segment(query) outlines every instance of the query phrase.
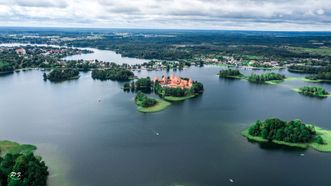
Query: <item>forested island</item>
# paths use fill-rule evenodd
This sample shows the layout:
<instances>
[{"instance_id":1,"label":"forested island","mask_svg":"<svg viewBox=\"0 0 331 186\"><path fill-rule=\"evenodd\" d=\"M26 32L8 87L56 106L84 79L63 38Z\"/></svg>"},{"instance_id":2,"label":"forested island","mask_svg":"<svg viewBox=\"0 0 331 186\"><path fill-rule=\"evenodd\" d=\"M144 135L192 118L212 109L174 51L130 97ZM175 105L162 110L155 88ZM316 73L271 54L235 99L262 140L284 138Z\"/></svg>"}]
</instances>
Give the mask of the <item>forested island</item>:
<instances>
[{"instance_id":1,"label":"forested island","mask_svg":"<svg viewBox=\"0 0 331 186\"><path fill-rule=\"evenodd\" d=\"M124 83L123 90L127 92L133 92L137 93L135 97L135 102L138 107L138 111L145 112L157 112L163 110L167 107L170 106L171 102L183 101L197 96L203 93L204 89L202 83L186 78L175 76L173 75L169 77L164 76L160 79L155 77L152 81L150 77L140 78L134 81ZM160 97L160 99L152 98L145 95L144 93L149 93L147 94L153 93Z\"/></svg>"},{"instance_id":2,"label":"forested island","mask_svg":"<svg viewBox=\"0 0 331 186\"><path fill-rule=\"evenodd\" d=\"M304 86L304 87L297 89L293 89L297 92L301 94L306 96L322 98L326 98L329 94L323 87L315 86Z\"/></svg>"},{"instance_id":3,"label":"forested island","mask_svg":"<svg viewBox=\"0 0 331 186\"><path fill-rule=\"evenodd\" d=\"M220 70L219 74L218 74L220 78L233 79L239 79L244 77L245 76L241 73L240 72L239 70L235 69L226 69L224 70Z\"/></svg>"},{"instance_id":4,"label":"forested island","mask_svg":"<svg viewBox=\"0 0 331 186\"><path fill-rule=\"evenodd\" d=\"M161 99L152 98L147 96L143 93L139 91L135 97L135 102L137 106L137 110L140 112L148 113L157 112L161 111L165 109L172 104Z\"/></svg>"},{"instance_id":5,"label":"forested island","mask_svg":"<svg viewBox=\"0 0 331 186\"><path fill-rule=\"evenodd\" d=\"M280 74L271 72L273 73L257 74L253 74L248 77L248 81L252 83L255 83L260 84L265 83L276 84L281 82L286 79L285 75Z\"/></svg>"},{"instance_id":6,"label":"forested island","mask_svg":"<svg viewBox=\"0 0 331 186\"><path fill-rule=\"evenodd\" d=\"M192 80L188 78L184 78L176 76L171 76L166 78L164 77L161 79L155 79L154 82L155 83L154 88L155 93L161 97L162 98L168 101L181 101L195 97L203 93L204 92L204 88L202 83L196 81L192 81Z\"/></svg>"},{"instance_id":7,"label":"forested island","mask_svg":"<svg viewBox=\"0 0 331 186\"><path fill-rule=\"evenodd\" d=\"M303 123L301 120L284 121L277 118L271 118L264 121L258 120L254 123L247 129L241 132L241 134L250 140L258 142L266 143L273 143L292 147L305 148L311 147L319 151L327 152L331 152L331 131L324 130L313 125Z\"/></svg>"},{"instance_id":8,"label":"forested island","mask_svg":"<svg viewBox=\"0 0 331 186\"><path fill-rule=\"evenodd\" d=\"M131 71L119 65L113 64L108 68L100 69L96 69L92 71L92 77L93 79L104 80L112 80L123 81L127 81L134 78L134 73Z\"/></svg>"},{"instance_id":9,"label":"forested island","mask_svg":"<svg viewBox=\"0 0 331 186\"><path fill-rule=\"evenodd\" d=\"M40 156L35 156L32 152L36 150L36 147L32 145L21 145L17 143L9 141L0 141L0 185L17 186L47 186L47 178L49 174L48 168L42 160Z\"/></svg>"},{"instance_id":10,"label":"forested island","mask_svg":"<svg viewBox=\"0 0 331 186\"><path fill-rule=\"evenodd\" d=\"M79 78L79 71L77 69L65 68L55 68L48 74L44 73L43 76L44 80L48 80L52 82L61 82L61 81L77 79Z\"/></svg>"}]
</instances>

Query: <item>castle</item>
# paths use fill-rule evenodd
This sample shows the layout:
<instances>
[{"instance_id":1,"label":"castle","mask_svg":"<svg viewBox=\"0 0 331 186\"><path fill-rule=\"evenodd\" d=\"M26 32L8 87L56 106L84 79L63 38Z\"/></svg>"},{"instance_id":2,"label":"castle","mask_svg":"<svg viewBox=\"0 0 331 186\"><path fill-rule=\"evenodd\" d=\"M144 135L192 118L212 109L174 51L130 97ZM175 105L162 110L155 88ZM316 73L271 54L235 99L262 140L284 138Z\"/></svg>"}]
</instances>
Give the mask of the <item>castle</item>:
<instances>
[{"instance_id":1,"label":"castle","mask_svg":"<svg viewBox=\"0 0 331 186\"><path fill-rule=\"evenodd\" d=\"M192 87L193 82L191 78L189 79L185 79L178 76L172 75L169 77L163 75L161 79L160 79L157 77L153 78L154 83L156 81L158 81L159 82L161 86L169 87L171 88L175 88L188 89Z\"/></svg>"}]
</instances>

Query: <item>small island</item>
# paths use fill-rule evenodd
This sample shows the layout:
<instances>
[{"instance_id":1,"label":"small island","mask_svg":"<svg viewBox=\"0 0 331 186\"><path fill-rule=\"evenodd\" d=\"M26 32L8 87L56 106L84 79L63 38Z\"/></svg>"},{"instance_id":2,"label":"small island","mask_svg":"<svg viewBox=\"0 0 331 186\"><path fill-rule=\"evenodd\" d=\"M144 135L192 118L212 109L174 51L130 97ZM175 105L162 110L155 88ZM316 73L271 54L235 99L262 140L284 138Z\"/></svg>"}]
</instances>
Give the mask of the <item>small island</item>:
<instances>
[{"instance_id":1,"label":"small island","mask_svg":"<svg viewBox=\"0 0 331 186\"><path fill-rule=\"evenodd\" d=\"M135 102L137 106L137 109L139 112L148 113L158 112L163 110L167 108L167 107L171 105L170 103L160 99L152 98L147 96L143 93L139 91L135 97Z\"/></svg>"},{"instance_id":2,"label":"small island","mask_svg":"<svg viewBox=\"0 0 331 186\"><path fill-rule=\"evenodd\" d=\"M173 75L169 76L171 77L162 76L161 80L160 78L155 77L153 81L154 83L154 89L155 93L165 100L173 102L182 101L195 97L202 94L204 90L203 84L199 82L193 80L189 78L185 78Z\"/></svg>"},{"instance_id":3,"label":"small island","mask_svg":"<svg viewBox=\"0 0 331 186\"><path fill-rule=\"evenodd\" d=\"M110 68L102 69L96 69L92 71L92 77L93 79L104 80L123 81L127 81L134 78L134 73L131 71L121 66L116 64L112 64Z\"/></svg>"},{"instance_id":4,"label":"small island","mask_svg":"<svg viewBox=\"0 0 331 186\"><path fill-rule=\"evenodd\" d=\"M321 152L331 152L331 131L325 130L314 126L309 124L305 124L299 120L285 121L275 118L271 118L264 121L259 120L254 123L247 129L241 132L243 136L252 141L263 143L272 143L276 144L290 146L288 147L305 148L311 147L314 149Z\"/></svg>"},{"instance_id":5,"label":"small island","mask_svg":"<svg viewBox=\"0 0 331 186\"><path fill-rule=\"evenodd\" d=\"M177 102L192 98L197 96L203 93L204 89L202 83L193 80L188 78L184 78L177 76L173 75L168 77L166 76L162 76L162 79L155 77L152 81L150 77L140 78L134 81L124 83L123 90L126 92L136 92L135 102L138 107L138 111L147 113L154 112L158 112L163 110L172 104L169 102ZM148 94L153 93L161 98L158 99L146 96L145 93Z\"/></svg>"},{"instance_id":6,"label":"small island","mask_svg":"<svg viewBox=\"0 0 331 186\"><path fill-rule=\"evenodd\" d=\"M283 82L286 78L286 76L281 74L275 73L271 72L273 73L257 74L253 74L248 77L248 81L252 83L262 84L264 83L273 84L277 84Z\"/></svg>"},{"instance_id":7,"label":"small island","mask_svg":"<svg viewBox=\"0 0 331 186\"><path fill-rule=\"evenodd\" d=\"M240 79L244 77L244 75L239 72L241 71L234 69L228 69L224 70L220 70L219 74L218 74L220 78L231 79Z\"/></svg>"},{"instance_id":8,"label":"small island","mask_svg":"<svg viewBox=\"0 0 331 186\"><path fill-rule=\"evenodd\" d=\"M312 97L325 98L330 95L323 87L315 86L304 86L304 87L297 89L295 89L293 90L303 95Z\"/></svg>"},{"instance_id":9,"label":"small island","mask_svg":"<svg viewBox=\"0 0 331 186\"><path fill-rule=\"evenodd\" d=\"M65 68L64 69L60 68L56 68L53 70L48 74L44 73L43 76L43 78L45 81L48 80L52 82L59 82L68 80L79 79L79 71L77 69Z\"/></svg>"},{"instance_id":10,"label":"small island","mask_svg":"<svg viewBox=\"0 0 331 186\"><path fill-rule=\"evenodd\" d=\"M36 147L32 145L21 145L15 142L7 141L0 141L0 156L1 154L0 161L0 185L19 186L26 186L30 185L47 186L47 178L49 174L48 168L42 160L40 156L35 156L32 152L36 150Z\"/></svg>"}]
</instances>

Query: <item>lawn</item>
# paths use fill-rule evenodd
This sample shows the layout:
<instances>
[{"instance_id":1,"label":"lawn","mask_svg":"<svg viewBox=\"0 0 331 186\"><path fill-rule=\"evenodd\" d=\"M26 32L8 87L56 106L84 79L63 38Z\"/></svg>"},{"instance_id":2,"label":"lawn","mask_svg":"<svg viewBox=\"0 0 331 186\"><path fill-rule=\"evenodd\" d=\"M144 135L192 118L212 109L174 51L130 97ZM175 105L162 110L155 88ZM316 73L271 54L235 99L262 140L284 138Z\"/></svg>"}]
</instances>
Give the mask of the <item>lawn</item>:
<instances>
[{"instance_id":1,"label":"lawn","mask_svg":"<svg viewBox=\"0 0 331 186\"><path fill-rule=\"evenodd\" d=\"M167 96L166 96L163 98L164 100L172 102L178 102L183 101L187 99L190 99L197 96L198 95L192 94L194 95L190 95L182 97Z\"/></svg>"},{"instance_id":2,"label":"lawn","mask_svg":"<svg viewBox=\"0 0 331 186\"><path fill-rule=\"evenodd\" d=\"M15 142L4 140L5 141L0 141L0 154L1 156L6 154L7 153L15 154L20 153L28 153L32 152L37 149L35 146L31 145L23 144L21 145Z\"/></svg>"},{"instance_id":3,"label":"lawn","mask_svg":"<svg viewBox=\"0 0 331 186\"><path fill-rule=\"evenodd\" d=\"M137 106L137 110L140 112L147 113L159 112L165 109L172 104L168 102L160 99L156 99L157 103L154 106L150 107L145 107Z\"/></svg>"}]
</instances>

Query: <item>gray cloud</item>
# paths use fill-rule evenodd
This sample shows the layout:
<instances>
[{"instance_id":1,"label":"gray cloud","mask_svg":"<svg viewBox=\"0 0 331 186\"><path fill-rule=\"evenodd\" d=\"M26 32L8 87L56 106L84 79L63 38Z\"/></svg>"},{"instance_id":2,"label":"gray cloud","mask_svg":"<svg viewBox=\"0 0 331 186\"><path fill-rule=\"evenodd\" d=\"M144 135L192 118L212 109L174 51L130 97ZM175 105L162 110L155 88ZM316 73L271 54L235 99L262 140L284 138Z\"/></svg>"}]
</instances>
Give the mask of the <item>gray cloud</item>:
<instances>
[{"instance_id":1,"label":"gray cloud","mask_svg":"<svg viewBox=\"0 0 331 186\"><path fill-rule=\"evenodd\" d=\"M0 24L9 26L14 25L20 25L24 21L25 26L75 26L98 27L127 27L150 28L180 28L243 29L291 30L331 30L331 0L224 0L116 0L97 0L97 1L85 0L0 0ZM36 21L40 24L35 25Z\"/></svg>"}]
</instances>

